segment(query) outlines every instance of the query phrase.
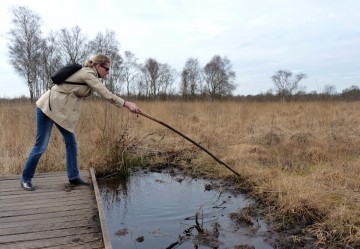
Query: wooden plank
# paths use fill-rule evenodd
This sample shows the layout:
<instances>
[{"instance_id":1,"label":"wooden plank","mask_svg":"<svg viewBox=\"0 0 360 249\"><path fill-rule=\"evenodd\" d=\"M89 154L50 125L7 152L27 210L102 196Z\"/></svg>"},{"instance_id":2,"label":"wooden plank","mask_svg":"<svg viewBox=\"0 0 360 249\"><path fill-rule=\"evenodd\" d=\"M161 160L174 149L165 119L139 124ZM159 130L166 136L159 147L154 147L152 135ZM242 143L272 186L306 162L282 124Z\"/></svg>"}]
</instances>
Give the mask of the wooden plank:
<instances>
[{"instance_id":1,"label":"wooden plank","mask_svg":"<svg viewBox=\"0 0 360 249\"><path fill-rule=\"evenodd\" d=\"M20 183L15 187L10 189L1 189L0 187L0 199L2 196L6 196L14 194L19 195L36 195L40 192L52 192L61 191L70 192L72 191L80 188L89 189L89 187L87 186L74 186L67 183L62 182L62 183L53 182L43 183L41 182L35 185L34 184L35 191L25 191L21 188Z\"/></svg>"},{"instance_id":2,"label":"wooden plank","mask_svg":"<svg viewBox=\"0 0 360 249\"><path fill-rule=\"evenodd\" d=\"M14 210L16 211L10 210L0 212L0 218L4 217L19 216L23 216L33 214L40 214L51 213L55 212L64 211L81 210L82 208L81 206L77 205L68 205L64 206L52 207L51 209L47 208L28 209L22 210Z\"/></svg>"},{"instance_id":3,"label":"wooden plank","mask_svg":"<svg viewBox=\"0 0 360 249\"><path fill-rule=\"evenodd\" d=\"M45 178L41 178L43 179L35 178L32 181L34 187L41 185L46 185L46 187L51 187L51 185L69 185L69 181L68 181L67 177L49 177ZM4 190L7 189L21 189L20 179L16 181L4 181L0 182L0 188ZM82 179L89 179L86 177Z\"/></svg>"},{"instance_id":4,"label":"wooden plank","mask_svg":"<svg viewBox=\"0 0 360 249\"><path fill-rule=\"evenodd\" d=\"M80 228L78 229L93 227L94 223L91 219L90 221L86 219L85 220L81 220L67 221L64 222L57 220L59 222L55 222L55 220L48 221L47 223L42 222L40 223L34 222L31 224L26 225L19 223L19 226L14 228L0 228L0 233L2 236L7 235L23 234L29 232L27 231L36 232L41 232L45 231L56 230L72 228Z\"/></svg>"},{"instance_id":5,"label":"wooden plank","mask_svg":"<svg viewBox=\"0 0 360 249\"><path fill-rule=\"evenodd\" d=\"M40 202L32 201L28 201L31 203L29 203L25 201L16 203L16 206L12 205L12 208L9 203L2 205L1 203L0 208L0 212L9 210L9 206L10 206L13 211L30 209L47 208L57 207L59 205L66 205L87 204L94 203L94 201L93 200L89 200L89 198L63 198L61 199L53 199L43 202L45 201L38 201Z\"/></svg>"},{"instance_id":6,"label":"wooden plank","mask_svg":"<svg viewBox=\"0 0 360 249\"><path fill-rule=\"evenodd\" d=\"M45 191L39 192L39 191L35 193L36 192L26 191L22 190L18 192L11 193L11 195L8 195L0 196L0 200L15 199L19 198L19 199L23 198L27 198L27 199L32 195L37 197L35 198L42 198L42 196L45 196L46 198L50 196L54 196L55 199L57 195L60 196L68 196L71 191L71 195L75 194L82 195L84 194L84 192L83 188L77 188L69 191L66 190L64 191Z\"/></svg>"},{"instance_id":7,"label":"wooden plank","mask_svg":"<svg viewBox=\"0 0 360 249\"><path fill-rule=\"evenodd\" d=\"M18 242L5 243L1 244L1 249L22 248L28 248L26 249L35 248L92 248L103 248L103 244L101 240L101 236L97 233L91 233L87 234L83 234L64 237L57 238L53 238L37 240Z\"/></svg>"},{"instance_id":8,"label":"wooden plank","mask_svg":"<svg viewBox=\"0 0 360 249\"><path fill-rule=\"evenodd\" d=\"M55 223L59 222L72 221L83 220L89 217L88 212L93 212L93 210L86 209L88 210L86 210L82 210L79 212L73 213L75 212L68 213L70 212L63 212L43 214L31 215L25 216L21 216L9 217L1 219L0 228L9 228L22 226L35 225L33 224L39 225L45 223L55 222Z\"/></svg>"},{"instance_id":9,"label":"wooden plank","mask_svg":"<svg viewBox=\"0 0 360 249\"><path fill-rule=\"evenodd\" d=\"M45 210L45 209L51 212L52 208L56 208L60 205L72 205L70 206L77 205L90 205L94 203L93 200L86 199L82 199L70 200L64 199L63 202L53 201L51 201L43 203L27 204L26 202L20 203L15 204L11 209L12 212L31 210ZM0 213L9 211L9 206L3 206L5 207L0 206ZM2 214L0 214L0 217L2 217Z\"/></svg>"},{"instance_id":10,"label":"wooden plank","mask_svg":"<svg viewBox=\"0 0 360 249\"><path fill-rule=\"evenodd\" d=\"M20 234L0 236L0 249L2 245L2 244L14 242L22 242L36 240L43 239L58 238L70 236L75 235L82 235L99 232L98 228L90 227L86 229L72 228L56 230L45 231L32 233L32 232Z\"/></svg>"},{"instance_id":11,"label":"wooden plank","mask_svg":"<svg viewBox=\"0 0 360 249\"><path fill-rule=\"evenodd\" d=\"M17 206L19 205L26 204L26 206L30 207L31 205L40 204L45 204L50 202L55 204L62 203L70 202L80 200L85 201L83 200L89 201L88 196L86 196L82 194L83 195L76 195L62 196L55 198L54 199L53 195L46 196L42 198L31 199L25 198L20 198L16 200ZM1 211L1 208L14 208L14 199L10 200L5 200L1 201L0 208Z\"/></svg>"},{"instance_id":12,"label":"wooden plank","mask_svg":"<svg viewBox=\"0 0 360 249\"><path fill-rule=\"evenodd\" d=\"M40 192L57 192L59 191L70 192L78 188L88 188L90 187L82 186L70 186L66 184L62 185L58 185L57 188L51 187L47 187L43 184L41 185L34 186L34 189L38 192L34 193L33 191L25 191L21 188L20 184L18 187L10 189L5 189L1 190L0 194L1 196L16 195L32 195L36 194L36 195Z\"/></svg>"},{"instance_id":13,"label":"wooden plank","mask_svg":"<svg viewBox=\"0 0 360 249\"><path fill-rule=\"evenodd\" d=\"M32 197L34 198L29 198L29 196L19 195L12 195L11 198L4 198L0 199L0 206L4 206L9 204L6 203L20 203L24 201L39 201L40 204L43 201L52 201L57 199L60 200L66 198L70 198L68 199L75 198L88 198L87 195L84 195L84 192L79 191L77 192L73 192L69 193L63 192L54 192L50 194L49 193L45 194L42 193Z\"/></svg>"},{"instance_id":14,"label":"wooden plank","mask_svg":"<svg viewBox=\"0 0 360 249\"><path fill-rule=\"evenodd\" d=\"M62 177L62 179L66 179L67 181L67 173L64 171L60 171L58 172L54 172L40 173L36 173L34 177L34 181L36 181L39 179L53 178L57 178ZM20 182L20 176L1 176L0 179L0 184L5 181L16 181ZM90 172L86 170L80 170L80 176L86 178L90 177Z\"/></svg>"}]
</instances>

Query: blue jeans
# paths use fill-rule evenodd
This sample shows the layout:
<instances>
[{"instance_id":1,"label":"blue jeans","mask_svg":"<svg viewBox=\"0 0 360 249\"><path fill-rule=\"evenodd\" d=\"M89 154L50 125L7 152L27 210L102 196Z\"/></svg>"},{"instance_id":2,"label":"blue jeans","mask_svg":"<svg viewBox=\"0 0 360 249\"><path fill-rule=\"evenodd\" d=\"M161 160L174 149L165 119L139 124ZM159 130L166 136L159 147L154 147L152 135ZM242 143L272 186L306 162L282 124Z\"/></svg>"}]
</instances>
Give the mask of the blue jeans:
<instances>
[{"instance_id":1,"label":"blue jeans","mask_svg":"<svg viewBox=\"0 0 360 249\"><path fill-rule=\"evenodd\" d=\"M36 170L37 165L42 155L45 151L48 145L53 125L54 123L61 133L66 147L66 166L68 179L71 180L79 178L79 172L77 162L77 146L76 137L74 133L68 131L57 124L51 119L43 113L41 109L36 108L36 140L35 144L30 153L25 164L24 169L22 173L22 181L31 182Z\"/></svg>"}]
</instances>

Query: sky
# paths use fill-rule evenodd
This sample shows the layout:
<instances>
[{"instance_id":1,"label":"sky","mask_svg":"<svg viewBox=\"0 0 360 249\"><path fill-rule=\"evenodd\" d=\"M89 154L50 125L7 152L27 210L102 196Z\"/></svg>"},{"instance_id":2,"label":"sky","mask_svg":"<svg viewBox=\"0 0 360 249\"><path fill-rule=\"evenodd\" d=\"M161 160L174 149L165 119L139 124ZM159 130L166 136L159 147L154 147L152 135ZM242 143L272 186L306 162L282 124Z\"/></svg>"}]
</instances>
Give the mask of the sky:
<instances>
[{"instance_id":1,"label":"sky","mask_svg":"<svg viewBox=\"0 0 360 249\"><path fill-rule=\"evenodd\" d=\"M142 62L151 57L156 59L161 63L167 63L180 73L189 57L198 59L202 68L216 55L225 56L230 60L236 75L234 95L256 95L275 88L271 78L278 70L288 70L294 74L303 73L307 75L306 79L300 82L307 92L315 91L322 92L325 86L333 85L338 93L353 85L360 86L360 0L354 0L182 0L53 0L49 1L39 0L0 0L0 97L10 98L30 95L23 79L16 75L9 62L7 33L11 27L12 14L10 10L11 6L26 6L41 17L44 37L51 31L78 26L89 39L94 39L97 33L109 30L115 32L120 43L120 54L129 49Z\"/></svg>"}]
</instances>

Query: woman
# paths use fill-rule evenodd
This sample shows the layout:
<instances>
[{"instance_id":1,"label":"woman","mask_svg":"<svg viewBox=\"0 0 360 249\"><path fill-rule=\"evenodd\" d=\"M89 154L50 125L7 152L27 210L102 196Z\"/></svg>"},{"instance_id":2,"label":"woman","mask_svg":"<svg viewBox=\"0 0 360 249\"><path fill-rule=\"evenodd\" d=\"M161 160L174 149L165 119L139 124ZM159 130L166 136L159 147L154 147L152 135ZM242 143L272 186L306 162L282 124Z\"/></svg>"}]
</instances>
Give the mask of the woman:
<instances>
[{"instance_id":1,"label":"woman","mask_svg":"<svg viewBox=\"0 0 360 249\"><path fill-rule=\"evenodd\" d=\"M90 185L80 178L77 162L77 145L74 131L80 115L82 98L90 95L94 90L107 100L118 107L127 107L132 113L139 113L141 111L136 104L125 100L111 93L101 82L99 78L105 79L109 72L111 61L105 54L97 54L90 60L86 61L84 67L69 77L66 81L85 84L65 84L55 85L49 90L42 95L36 103L36 142L28 157L23 170L21 178L21 187L25 190L31 191L35 189L32 185L32 179L35 173L37 165L41 156L47 148L53 124L58 128L62 135L66 146L66 164L67 174L70 184L77 185Z\"/></svg>"}]
</instances>

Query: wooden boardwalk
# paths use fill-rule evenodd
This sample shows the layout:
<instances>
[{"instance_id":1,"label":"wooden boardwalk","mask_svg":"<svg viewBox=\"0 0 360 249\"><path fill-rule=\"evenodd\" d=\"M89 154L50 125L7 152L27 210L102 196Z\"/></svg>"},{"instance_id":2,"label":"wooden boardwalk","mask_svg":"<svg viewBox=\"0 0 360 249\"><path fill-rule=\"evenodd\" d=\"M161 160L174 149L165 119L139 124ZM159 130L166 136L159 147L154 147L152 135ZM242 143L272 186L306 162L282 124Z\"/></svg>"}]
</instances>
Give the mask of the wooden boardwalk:
<instances>
[{"instance_id":1,"label":"wooden boardwalk","mask_svg":"<svg viewBox=\"0 0 360 249\"><path fill-rule=\"evenodd\" d=\"M0 177L0 249L14 248L104 248L104 244L102 234L96 200L93 187L85 186L69 186L67 179L66 172L50 173L36 174L33 180L35 191L26 191L21 189L19 177ZM81 177L91 182L90 171L81 171ZM95 185L97 188L96 180Z\"/></svg>"}]
</instances>

